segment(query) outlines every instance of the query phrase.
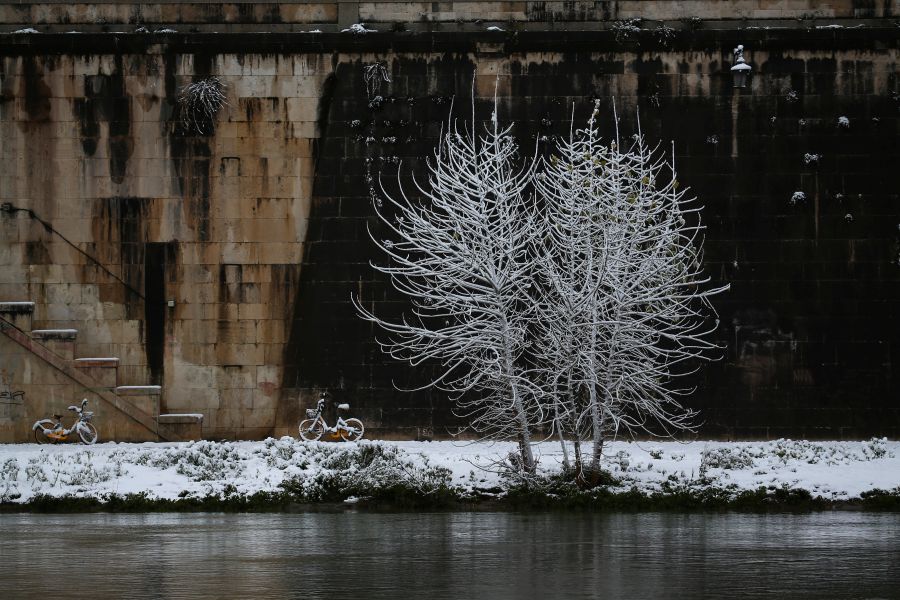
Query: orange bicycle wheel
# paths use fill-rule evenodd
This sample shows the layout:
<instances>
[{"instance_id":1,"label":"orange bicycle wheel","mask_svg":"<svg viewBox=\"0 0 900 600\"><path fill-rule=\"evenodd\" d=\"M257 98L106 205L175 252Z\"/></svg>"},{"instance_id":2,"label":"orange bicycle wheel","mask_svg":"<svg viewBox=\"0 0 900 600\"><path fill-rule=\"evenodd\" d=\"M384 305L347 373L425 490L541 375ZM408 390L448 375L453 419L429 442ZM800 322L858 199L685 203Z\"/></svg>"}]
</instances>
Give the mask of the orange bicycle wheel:
<instances>
[{"instance_id":1,"label":"orange bicycle wheel","mask_svg":"<svg viewBox=\"0 0 900 600\"><path fill-rule=\"evenodd\" d=\"M359 419L353 418L345 420L345 426L341 428L340 433L341 437L346 441L356 441L362 438L364 431L363 423Z\"/></svg>"}]
</instances>

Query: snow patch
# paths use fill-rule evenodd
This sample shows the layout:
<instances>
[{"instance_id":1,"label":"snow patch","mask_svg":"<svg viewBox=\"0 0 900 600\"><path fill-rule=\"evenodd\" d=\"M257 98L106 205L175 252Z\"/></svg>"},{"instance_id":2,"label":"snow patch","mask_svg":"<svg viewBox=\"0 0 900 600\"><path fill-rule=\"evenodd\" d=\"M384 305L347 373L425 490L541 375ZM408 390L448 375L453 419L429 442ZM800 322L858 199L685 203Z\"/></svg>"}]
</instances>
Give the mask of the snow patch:
<instances>
[{"instance_id":1,"label":"snow patch","mask_svg":"<svg viewBox=\"0 0 900 600\"><path fill-rule=\"evenodd\" d=\"M258 442L104 443L93 446L17 444L0 445L0 502L26 503L38 495L103 498L110 494L145 494L150 498L176 499L191 496L242 494L288 490L312 501L335 497L350 503L380 489L402 484L425 494L450 484L465 493L497 493L509 483L497 467L518 446L511 442L411 442L308 443L287 437ZM768 442L613 442L607 446L603 466L616 481L610 491L667 492L674 488L694 490L721 489L733 494L764 487L801 489L828 499L851 499L873 489L891 490L900 487L900 443L878 438L863 442L818 442L783 440ZM545 442L533 445L539 473L550 476L561 469L562 453L558 443Z\"/></svg>"},{"instance_id":2,"label":"snow patch","mask_svg":"<svg viewBox=\"0 0 900 600\"><path fill-rule=\"evenodd\" d=\"M128 385L126 386L117 386L115 390L124 391L131 391L135 390L142 391L157 391L157 392L161 390L161 386L157 385L148 385L144 386L132 385Z\"/></svg>"},{"instance_id":3,"label":"snow patch","mask_svg":"<svg viewBox=\"0 0 900 600\"><path fill-rule=\"evenodd\" d=\"M364 24L358 23L352 25L348 28L340 30L343 33L350 33L358 35L363 35L372 32L378 32L374 29L367 29Z\"/></svg>"}]
</instances>

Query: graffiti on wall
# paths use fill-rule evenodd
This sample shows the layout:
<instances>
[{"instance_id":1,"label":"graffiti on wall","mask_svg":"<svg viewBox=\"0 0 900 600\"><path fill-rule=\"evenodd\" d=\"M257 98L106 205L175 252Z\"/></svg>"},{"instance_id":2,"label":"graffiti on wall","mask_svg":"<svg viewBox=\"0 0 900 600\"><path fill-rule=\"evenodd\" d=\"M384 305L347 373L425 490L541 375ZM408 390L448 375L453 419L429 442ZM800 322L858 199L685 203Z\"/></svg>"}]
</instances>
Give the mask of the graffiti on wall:
<instances>
[{"instance_id":1,"label":"graffiti on wall","mask_svg":"<svg viewBox=\"0 0 900 600\"><path fill-rule=\"evenodd\" d=\"M11 383L13 378L5 371L0 371L0 422L13 420L21 417L23 413L25 392L20 390L14 390Z\"/></svg>"}]
</instances>

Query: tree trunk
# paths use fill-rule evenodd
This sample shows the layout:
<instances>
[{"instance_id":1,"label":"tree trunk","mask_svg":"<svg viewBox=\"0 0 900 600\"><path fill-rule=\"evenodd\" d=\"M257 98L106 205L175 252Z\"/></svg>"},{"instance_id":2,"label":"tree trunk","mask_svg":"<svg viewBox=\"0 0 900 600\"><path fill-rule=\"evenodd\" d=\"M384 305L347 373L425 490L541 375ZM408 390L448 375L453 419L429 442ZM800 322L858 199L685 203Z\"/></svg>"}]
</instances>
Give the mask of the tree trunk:
<instances>
[{"instance_id":1,"label":"tree trunk","mask_svg":"<svg viewBox=\"0 0 900 600\"><path fill-rule=\"evenodd\" d=\"M531 446L530 434L524 408L518 390L518 386L512 383L513 402L514 408L517 413L516 419L519 430L518 434L523 467L525 473L532 474L536 469Z\"/></svg>"},{"instance_id":2,"label":"tree trunk","mask_svg":"<svg viewBox=\"0 0 900 600\"><path fill-rule=\"evenodd\" d=\"M574 479L580 486L584 479L583 468L583 461L580 440L576 431L574 442Z\"/></svg>"},{"instance_id":3,"label":"tree trunk","mask_svg":"<svg viewBox=\"0 0 900 600\"><path fill-rule=\"evenodd\" d=\"M590 483L594 485L598 484L600 479L600 463L602 455L603 439L602 426L603 428L603 420L600 412L596 388L592 384L589 388L589 400L591 409L592 427L592 456L590 468Z\"/></svg>"},{"instance_id":4,"label":"tree trunk","mask_svg":"<svg viewBox=\"0 0 900 600\"><path fill-rule=\"evenodd\" d=\"M516 381L512 349L510 345L508 324L505 315L502 320L502 327L505 373L511 388L513 406L518 432L518 436L523 467L525 473L532 474L536 471L531 445L530 435L526 413L519 391L519 387Z\"/></svg>"},{"instance_id":5,"label":"tree trunk","mask_svg":"<svg viewBox=\"0 0 900 600\"><path fill-rule=\"evenodd\" d=\"M554 421L554 426L556 430L561 447L563 456L563 467L565 471L571 471L571 464L563 433L563 424L559 416L559 412L558 405L554 405L554 410L555 414Z\"/></svg>"},{"instance_id":6,"label":"tree trunk","mask_svg":"<svg viewBox=\"0 0 900 600\"><path fill-rule=\"evenodd\" d=\"M591 484L595 486L600 483L601 469L600 467L604 441L601 434L599 440L595 439L593 448L591 468Z\"/></svg>"}]
</instances>

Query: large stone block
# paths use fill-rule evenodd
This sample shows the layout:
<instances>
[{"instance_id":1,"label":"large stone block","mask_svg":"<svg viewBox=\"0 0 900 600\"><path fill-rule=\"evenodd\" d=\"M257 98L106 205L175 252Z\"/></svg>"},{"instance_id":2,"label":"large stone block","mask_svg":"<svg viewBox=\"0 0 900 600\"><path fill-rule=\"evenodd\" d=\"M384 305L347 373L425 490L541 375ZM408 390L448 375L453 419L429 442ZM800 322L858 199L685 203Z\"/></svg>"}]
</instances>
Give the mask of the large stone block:
<instances>
[{"instance_id":1,"label":"large stone block","mask_svg":"<svg viewBox=\"0 0 900 600\"><path fill-rule=\"evenodd\" d=\"M31 326L34 309L34 302L26 301L12 301L10 302L0 302L0 317L6 322L22 331L27 332L31 331Z\"/></svg>"},{"instance_id":2,"label":"large stone block","mask_svg":"<svg viewBox=\"0 0 900 600\"><path fill-rule=\"evenodd\" d=\"M100 387L111 389L115 388L118 384L117 376L119 359L112 357L108 358L100 357L85 357L75 359L75 366L78 370L97 382Z\"/></svg>"},{"instance_id":3,"label":"large stone block","mask_svg":"<svg viewBox=\"0 0 900 600\"><path fill-rule=\"evenodd\" d=\"M174 414L167 414L159 415L158 419L160 432L167 439L174 441L190 441L203 439L202 431L203 425L203 414L188 413Z\"/></svg>"}]
</instances>

